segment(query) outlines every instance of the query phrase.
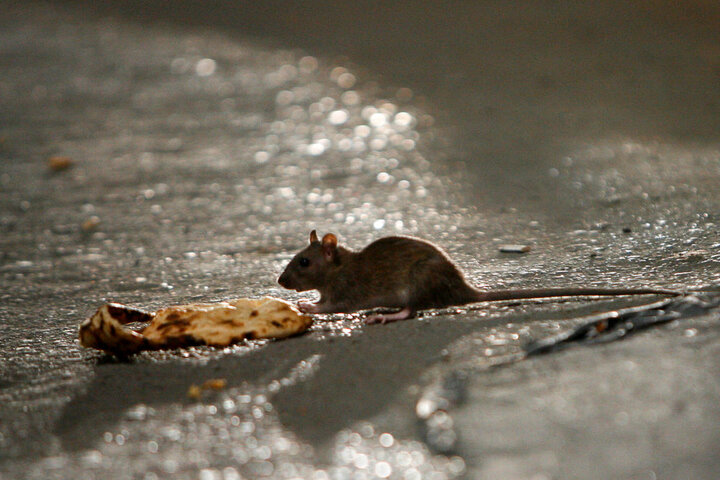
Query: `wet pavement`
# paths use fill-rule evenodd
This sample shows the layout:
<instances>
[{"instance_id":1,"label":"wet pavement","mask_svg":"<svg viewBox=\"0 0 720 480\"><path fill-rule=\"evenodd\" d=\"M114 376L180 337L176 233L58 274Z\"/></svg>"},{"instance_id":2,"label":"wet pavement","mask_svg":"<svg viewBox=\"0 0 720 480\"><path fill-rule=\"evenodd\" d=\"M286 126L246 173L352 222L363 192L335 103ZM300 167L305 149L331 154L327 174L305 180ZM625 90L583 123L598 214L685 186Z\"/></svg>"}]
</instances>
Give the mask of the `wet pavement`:
<instances>
[{"instance_id":1,"label":"wet pavement","mask_svg":"<svg viewBox=\"0 0 720 480\"><path fill-rule=\"evenodd\" d=\"M442 244L476 284L493 288L583 285L717 290L720 280L720 59L717 6L702 1L682 9L664 5L551 8L537 1L510 8L488 3L442 10L432 3L383 11L362 4L343 6L317 1L312 14L295 7L254 9L230 3L163 11L159 3L131 2L124 7L80 2L10 6L0 13L0 432L0 478L465 478L492 479L714 478L719 468L720 314L715 306L647 329L621 341L570 348L526 359L521 354L525 344L575 329L589 315L657 301L657 297L505 303L426 312L419 320L365 327L361 315L323 317L303 336L277 342L255 341L225 349L201 348L140 354L127 363L79 348L76 327L103 302L114 301L151 309L170 304L272 295L297 301L302 295L282 290L274 280L313 228L337 233L341 242L357 249L381 235L411 234ZM190 399L188 388L214 378L227 379L227 389ZM504 244L531 245L526 255L499 253Z\"/></svg>"}]
</instances>

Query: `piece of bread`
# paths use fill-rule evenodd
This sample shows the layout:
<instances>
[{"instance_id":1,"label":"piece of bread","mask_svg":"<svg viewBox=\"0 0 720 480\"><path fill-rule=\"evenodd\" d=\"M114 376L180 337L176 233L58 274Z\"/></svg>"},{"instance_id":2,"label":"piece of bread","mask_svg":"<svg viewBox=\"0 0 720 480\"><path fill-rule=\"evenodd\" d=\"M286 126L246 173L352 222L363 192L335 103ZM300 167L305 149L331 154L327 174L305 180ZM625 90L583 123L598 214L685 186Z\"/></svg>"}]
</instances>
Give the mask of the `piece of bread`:
<instances>
[{"instance_id":1,"label":"piece of bread","mask_svg":"<svg viewBox=\"0 0 720 480\"><path fill-rule=\"evenodd\" d=\"M240 299L209 304L192 304L167 307L152 313L114 303L104 305L80 326L80 342L82 346L125 356L145 350L169 349L200 345L208 345L222 347L237 343L245 339L284 338L304 332L312 322L310 317L302 314L292 305L280 299L267 297L260 299ZM142 330L137 332L123 326L129 322L152 322Z\"/></svg>"}]
</instances>

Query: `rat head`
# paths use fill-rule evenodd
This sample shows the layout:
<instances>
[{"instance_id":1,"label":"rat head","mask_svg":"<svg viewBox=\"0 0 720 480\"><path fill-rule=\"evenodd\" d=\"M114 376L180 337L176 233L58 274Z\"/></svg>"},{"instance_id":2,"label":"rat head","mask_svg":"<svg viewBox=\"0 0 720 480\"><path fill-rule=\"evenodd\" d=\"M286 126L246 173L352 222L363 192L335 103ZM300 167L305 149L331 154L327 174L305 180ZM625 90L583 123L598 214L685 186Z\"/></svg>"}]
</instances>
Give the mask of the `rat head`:
<instances>
[{"instance_id":1,"label":"rat head","mask_svg":"<svg viewBox=\"0 0 720 480\"><path fill-rule=\"evenodd\" d=\"M310 244L292 259L278 279L278 283L285 288L292 289L300 292L309 290L322 288L327 282L327 275L331 268L336 264L338 259L337 250L337 237L329 232L320 241L315 230L310 233Z\"/></svg>"}]
</instances>

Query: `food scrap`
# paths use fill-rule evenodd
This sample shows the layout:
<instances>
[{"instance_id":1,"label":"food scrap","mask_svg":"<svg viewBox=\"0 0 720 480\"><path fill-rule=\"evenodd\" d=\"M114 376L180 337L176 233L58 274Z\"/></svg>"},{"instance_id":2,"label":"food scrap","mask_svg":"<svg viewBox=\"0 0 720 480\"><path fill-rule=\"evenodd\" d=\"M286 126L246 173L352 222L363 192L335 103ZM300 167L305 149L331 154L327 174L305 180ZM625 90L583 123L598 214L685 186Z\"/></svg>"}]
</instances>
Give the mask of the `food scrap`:
<instances>
[{"instance_id":1,"label":"food scrap","mask_svg":"<svg viewBox=\"0 0 720 480\"><path fill-rule=\"evenodd\" d=\"M245 340L258 339L283 338L305 332L312 322L310 317L302 314L291 304L279 299L267 297L260 299L243 299L207 304L192 304L167 307L152 313L115 303L109 303L99 308L95 314L81 324L79 333L81 345L121 356L131 355L146 350L171 349L202 345L225 347ZM136 331L123 326L135 322L151 322L144 329ZM224 388L218 379L207 388Z\"/></svg>"}]
</instances>

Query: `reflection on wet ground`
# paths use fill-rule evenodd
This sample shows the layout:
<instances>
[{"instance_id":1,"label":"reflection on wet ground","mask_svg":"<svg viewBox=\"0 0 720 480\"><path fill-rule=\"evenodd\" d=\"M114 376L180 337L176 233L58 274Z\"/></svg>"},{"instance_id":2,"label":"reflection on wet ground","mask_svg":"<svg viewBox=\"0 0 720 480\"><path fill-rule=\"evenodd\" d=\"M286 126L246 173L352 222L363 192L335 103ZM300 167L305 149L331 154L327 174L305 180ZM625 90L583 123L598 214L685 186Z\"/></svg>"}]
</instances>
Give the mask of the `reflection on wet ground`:
<instances>
[{"instance_id":1,"label":"reflection on wet ground","mask_svg":"<svg viewBox=\"0 0 720 480\"><path fill-rule=\"evenodd\" d=\"M314 449L286 429L279 421L272 402L275 395L282 390L314 375L322 359L320 355L314 355L295 364L284 377L271 379L264 387L247 384L204 396L196 402L162 404L157 406L137 403L123 410L110 429L99 434L103 441L92 441L92 448L79 450L75 455L46 458L28 471L28 478L63 478L80 476L84 472L90 472L97 478L164 478L168 475L179 478L312 478L316 479L345 478L353 471L356 478L396 478L400 471L405 478L426 478L430 473L436 478L453 478L464 472L464 462L458 457L433 456L421 442L396 439L389 433L377 432L371 424L362 422L339 431L331 441L329 464L323 468L316 466Z\"/></svg>"},{"instance_id":2,"label":"reflection on wet ground","mask_svg":"<svg viewBox=\"0 0 720 480\"><path fill-rule=\"evenodd\" d=\"M371 329L357 316L327 317L306 335L283 342L255 341L225 349L193 348L175 352L148 352L125 364L78 348L77 325L103 302L112 300L151 309L170 304L272 294L295 300L301 296L278 288L274 279L312 229L337 232L342 243L357 248L384 234L413 234L441 243L476 284L494 288L582 285L702 288L720 283L718 230L720 155L717 145L621 138L575 138L531 168L512 171L518 162L480 156L462 123L438 125L439 112L412 85L388 86L377 73L332 57L239 40L208 31L166 26L143 28L108 18L93 19L44 5L11 8L0 16L2 125L0 131L0 329L0 455L3 478L260 478L470 478L563 477L595 468L595 478L687 472L700 479L716 469L717 434L703 426L718 424L717 312L660 328L616 345L572 350L491 370L529 342L572 330L580 317L645 301L623 300L504 303L428 312L416 320ZM189 387L213 378L226 378L228 388L190 399ZM527 255L501 254L498 247L511 242L532 246ZM477 191L508 192L508 198L489 200Z\"/></svg>"}]
</instances>

